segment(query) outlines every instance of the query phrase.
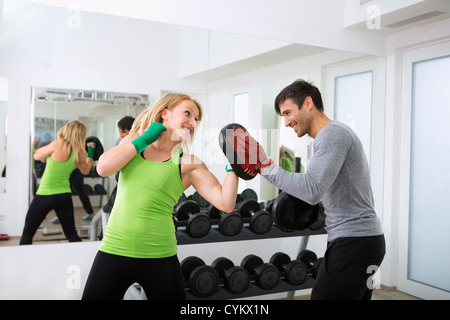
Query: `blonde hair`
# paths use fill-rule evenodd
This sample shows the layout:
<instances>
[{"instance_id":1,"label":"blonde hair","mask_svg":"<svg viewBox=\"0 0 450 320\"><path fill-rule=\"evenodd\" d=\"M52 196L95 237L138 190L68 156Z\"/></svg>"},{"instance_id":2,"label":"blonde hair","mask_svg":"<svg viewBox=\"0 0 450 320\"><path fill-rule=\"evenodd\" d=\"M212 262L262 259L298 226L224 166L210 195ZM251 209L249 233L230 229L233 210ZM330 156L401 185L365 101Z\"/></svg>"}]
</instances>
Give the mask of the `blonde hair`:
<instances>
[{"instance_id":1,"label":"blonde hair","mask_svg":"<svg viewBox=\"0 0 450 320\"><path fill-rule=\"evenodd\" d=\"M149 127L151 123L156 122L162 122L161 114L164 109L172 109L178 105L181 101L186 100L192 101L197 107L199 111L199 115L197 120L197 127L200 122L202 118L202 108L199 102L193 99L189 96L185 94L177 93L168 93L168 94L156 102L151 106L145 110L138 116L136 118L130 131L130 133L138 132L141 136ZM187 152L193 138L193 135L190 142L183 141L182 146L183 150Z\"/></svg>"},{"instance_id":2,"label":"blonde hair","mask_svg":"<svg viewBox=\"0 0 450 320\"><path fill-rule=\"evenodd\" d=\"M68 145L73 149L75 161L77 161L81 158L85 158L87 155L85 148L85 140L87 132L87 128L85 124L79 121L75 120L68 123L57 131L57 139L63 144Z\"/></svg>"}]
</instances>

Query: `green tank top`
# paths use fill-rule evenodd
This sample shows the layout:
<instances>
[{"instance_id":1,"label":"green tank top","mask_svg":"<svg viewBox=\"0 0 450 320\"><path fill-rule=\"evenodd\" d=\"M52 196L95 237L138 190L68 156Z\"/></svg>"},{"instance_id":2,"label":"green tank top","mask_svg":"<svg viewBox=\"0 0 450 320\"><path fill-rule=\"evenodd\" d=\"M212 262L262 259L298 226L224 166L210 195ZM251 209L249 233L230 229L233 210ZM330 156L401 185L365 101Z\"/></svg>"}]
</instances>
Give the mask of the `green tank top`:
<instances>
[{"instance_id":1,"label":"green tank top","mask_svg":"<svg viewBox=\"0 0 450 320\"><path fill-rule=\"evenodd\" d=\"M39 185L36 195L51 195L65 193L71 193L71 191L69 179L70 175L75 168L74 153L72 151L68 159L63 162L53 161L49 155L46 159L46 166Z\"/></svg>"},{"instance_id":2,"label":"green tank top","mask_svg":"<svg viewBox=\"0 0 450 320\"><path fill-rule=\"evenodd\" d=\"M177 244L175 230L172 215L173 208L177 203L184 190L180 175L179 166L181 148L168 161L159 163L147 161L138 153L120 172L115 201L100 248L101 251L112 254L136 258L160 258L172 256L177 253Z\"/></svg>"},{"instance_id":3,"label":"green tank top","mask_svg":"<svg viewBox=\"0 0 450 320\"><path fill-rule=\"evenodd\" d=\"M289 157L285 157L282 162L282 168L287 171L291 172L293 171L291 161Z\"/></svg>"}]
</instances>

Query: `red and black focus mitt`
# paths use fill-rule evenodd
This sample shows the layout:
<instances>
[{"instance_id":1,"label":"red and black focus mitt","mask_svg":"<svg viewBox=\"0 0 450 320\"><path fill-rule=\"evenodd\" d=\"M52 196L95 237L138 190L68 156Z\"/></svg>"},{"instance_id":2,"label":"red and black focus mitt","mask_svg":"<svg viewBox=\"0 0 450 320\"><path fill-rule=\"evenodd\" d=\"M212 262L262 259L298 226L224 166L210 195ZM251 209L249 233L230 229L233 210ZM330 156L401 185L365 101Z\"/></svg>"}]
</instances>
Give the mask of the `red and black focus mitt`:
<instances>
[{"instance_id":1,"label":"red and black focus mitt","mask_svg":"<svg viewBox=\"0 0 450 320\"><path fill-rule=\"evenodd\" d=\"M273 160L268 158L262 146L254 139L250 135L246 129L242 125L235 123L231 123L224 127L219 134L219 143L233 170L237 176L245 180L251 180L267 166L273 164Z\"/></svg>"}]
</instances>

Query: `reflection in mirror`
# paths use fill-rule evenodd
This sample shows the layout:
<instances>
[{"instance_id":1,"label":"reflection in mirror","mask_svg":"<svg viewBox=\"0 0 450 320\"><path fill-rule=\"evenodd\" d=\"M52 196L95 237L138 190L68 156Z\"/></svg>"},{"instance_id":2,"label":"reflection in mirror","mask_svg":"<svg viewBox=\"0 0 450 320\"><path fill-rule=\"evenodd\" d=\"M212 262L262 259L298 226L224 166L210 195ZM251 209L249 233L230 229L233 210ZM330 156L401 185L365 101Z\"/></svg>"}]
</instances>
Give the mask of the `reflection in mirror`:
<instances>
[{"instance_id":1,"label":"reflection in mirror","mask_svg":"<svg viewBox=\"0 0 450 320\"><path fill-rule=\"evenodd\" d=\"M7 113L8 91L8 79L0 77L0 173L0 193L6 192L6 159L7 161L6 153L7 147L6 143L7 131Z\"/></svg>"},{"instance_id":2,"label":"reflection in mirror","mask_svg":"<svg viewBox=\"0 0 450 320\"><path fill-rule=\"evenodd\" d=\"M112 148L119 137L118 121L125 116L137 117L149 104L149 99L148 95L109 92L90 90L71 90L47 88L33 88L34 117L31 155L35 150L55 140L58 130L70 121L77 120L84 123L88 129L86 137L96 137L100 142L104 150ZM95 160L91 173L82 177L82 186L87 196L83 198L80 189L71 184L72 193L75 212L75 222L78 234L81 238L89 236L92 214L105 204L116 182L114 176L103 178L97 175L95 168L96 162ZM61 240L65 239L61 226L54 212L50 212L33 238L38 241L53 240ZM31 198L36 192L46 165L40 161L31 160Z\"/></svg>"}]
</instances>

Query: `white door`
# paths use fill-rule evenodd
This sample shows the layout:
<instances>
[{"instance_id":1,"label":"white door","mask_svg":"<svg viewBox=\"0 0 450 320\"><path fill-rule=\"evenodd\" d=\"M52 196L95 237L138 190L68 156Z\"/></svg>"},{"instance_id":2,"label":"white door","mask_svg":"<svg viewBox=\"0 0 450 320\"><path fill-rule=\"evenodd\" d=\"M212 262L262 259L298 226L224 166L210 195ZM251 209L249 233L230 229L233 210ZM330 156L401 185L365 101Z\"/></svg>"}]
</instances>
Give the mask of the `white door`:
<instances>
[{"instance_id":1,"label":"white door","mask_svg":"<svg viewBox=\"0 0 450 320\"><path fill-rule=\"evenodd\" d=\"M450 142L450 42L443 42L429 46L403 52L402 73L402 99L401 112L402 116L401 131L399 207L399 246L398 269L398 289L425 299L450 299Z\"/></svg>"},{"instance_id":2,"label":"white door","mask_svg":"<svg viewBox=\"0 0 450 320\"><path fill-rule=\"evenodd\" d=\"M384 139L385 97L385 58L380 58L370 57L326 67L326 79L324 95L324 104L325 112L330 118L348 124L360 138L363 145L370 168L372 187L377 215L382 219L384 174Z\"/></svg>"}]
</instances>

